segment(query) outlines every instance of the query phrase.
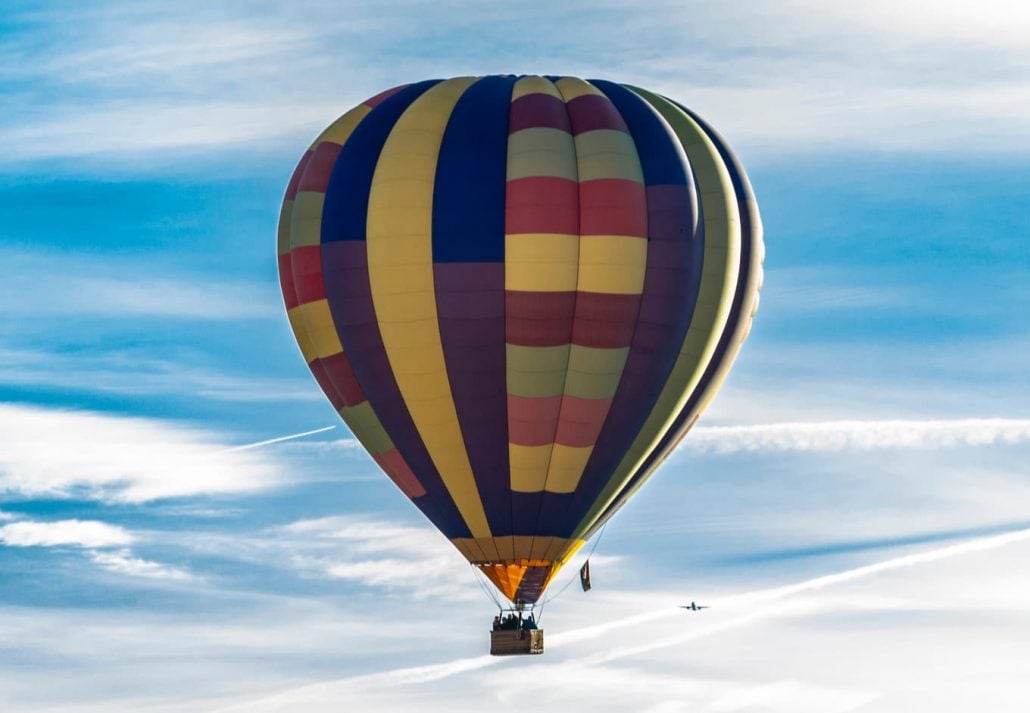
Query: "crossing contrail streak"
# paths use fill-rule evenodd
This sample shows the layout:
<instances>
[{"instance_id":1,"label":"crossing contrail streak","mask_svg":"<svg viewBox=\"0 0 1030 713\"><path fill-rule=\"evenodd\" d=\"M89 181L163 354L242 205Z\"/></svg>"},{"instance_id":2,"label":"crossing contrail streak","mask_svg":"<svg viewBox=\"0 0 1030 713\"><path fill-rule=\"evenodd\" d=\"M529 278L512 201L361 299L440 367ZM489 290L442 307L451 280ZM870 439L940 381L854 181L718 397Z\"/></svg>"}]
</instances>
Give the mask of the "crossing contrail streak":
<instances>
[{"instance_id":1,"label":"crossing contrail streak","mask_svg":"<svg viewBox=\"0 0 1030 713\"><path fill-rule=\"evenodd\" d=\"M946 547L894 558L837 573L817 577L793 584L727 596L717 601L720 609L760 605L866 578L882 573L944 560L970 553L987 551L1030 540L1030 527L988 537L978 538ZM349 690L378 689L383 687L431 682L499 663L503 659L484 655L437 664L399 669L307 686L254 702L222 709L218 713L234 711L266 711L291 710L306 701L317 702L341 695ZM583 658L578 665L587 666L633 656L711 636L725 631L743 627L757 621L800 611L796 606L764 607L730 619L636 646L622 647ZM548 638L548 648L557 648L600 637L614 630L663 619L685 616L677 605L597 625L560 633Z\"/></svg>"},{"instance_id":2,"label":"crossing contrail streak","mask_svg":"<svg viewBox=\"0 0 1030 713\"><path fill-rule=\"evenodd\" d=\"M224 449L224 451L241 451L265 446L277 443L296 439L324 432L335 429L337 426L328 426L317 429L289 435Z\"/></svg>"}]
</instances>

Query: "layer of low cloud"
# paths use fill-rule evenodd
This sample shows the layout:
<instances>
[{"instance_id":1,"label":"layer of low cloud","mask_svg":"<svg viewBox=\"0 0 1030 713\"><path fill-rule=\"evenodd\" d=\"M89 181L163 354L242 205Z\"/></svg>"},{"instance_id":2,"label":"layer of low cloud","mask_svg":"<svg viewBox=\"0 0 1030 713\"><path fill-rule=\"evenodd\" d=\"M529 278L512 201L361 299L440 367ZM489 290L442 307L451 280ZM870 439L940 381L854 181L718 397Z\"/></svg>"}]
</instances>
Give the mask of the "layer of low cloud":
<instances>
[{"instance_id":1,"label":"layer of low cloud","mask_svg":"<svg viewBox=\"0 0 1030 713\"><path fill-rule=\"evenodd\" d=\"M736 426L695 427L683 443L683 450L719 453L759 451L786 451L819 452L884 449L929 449L999 445L1012 445L1030 442L1030 419L959 419L955 420L915 420L837 421L814 423L801 422Z\"/></svg>"},{"instance_id":2,"label":"layer of low cloud","mask_svg":"<svg viewBox=\"0 0 1030 713\"><path fill-rule=\"evenodd\" d=\"M94 412L62 410L18 404L0 404L0 491L33 497L81 497L111 501L136 502L193 495L252 491L284 483L284 471L270 453L259 450L230 450L225 436L157 419L127 417Z\"/></svg>"}]
</instances>

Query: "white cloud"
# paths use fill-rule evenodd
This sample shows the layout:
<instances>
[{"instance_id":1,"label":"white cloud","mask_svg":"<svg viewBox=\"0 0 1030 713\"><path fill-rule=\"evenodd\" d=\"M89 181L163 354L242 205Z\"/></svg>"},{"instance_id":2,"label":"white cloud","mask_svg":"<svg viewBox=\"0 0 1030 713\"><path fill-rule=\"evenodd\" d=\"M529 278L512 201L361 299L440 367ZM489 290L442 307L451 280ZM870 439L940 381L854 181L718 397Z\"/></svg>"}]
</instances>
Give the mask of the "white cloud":
<instances>
[{"instance_id":1,"label":"white cloud","mask_svg":"<svg viewBox=\"0 0 1030 713\"><path fill-rule=\"evenodd\" d=\"M111 9L45 17L54 45L41 52L28 39L15 37L6 53L7 76L51 88L47 102L28 101L0 127L7 162L89 155L134 157L159 154L172 161L186 151L265 146L278 142L300 145L349 106L388 86L425 77L471 72L540 71L599 74L597 48L603 47L619 78L670 93L710 117L734 144L774 152L820 151L825 148L1026 153L1030 148L1026 37L1030 23L1025 6L1016 2L937 3L930 13L919 0L854 4L763 0L739 7L715 2L659 2L641 6L617 2L570 2L560 10L544 2L522 3L518 10L444 2L415 11L394 5L308 4L302 14L267 4L243 8L180 2L173 10ZM391 59L377 69L365 60L372 55ZM68 23L91 28L68 37ZM461 45L462 57L439 49ZM79 90L70 96L64 90L71 81ZM350 76L343 86L330 78ZM512 38L533 36L530 45Z\"/></svg>"},{"instance_id":2,"label":"white cloud","mask_svg":"<svg viewBox=\"0 0 1030 713\"><path fill-rule=\"evenodd\" d=\"M159 420L0 403L0 491L31 496L76 496L115 501L136 502L198 494L245 492L273 486L285 480L284 471L266 451L230 451L217 434Z\"/></svg>"},{"instance_id":3,"label":"white cloud","mask_svg":"<svg viewBox=\"0 0 1030 713\"><path fill-rule=\"evenodd\" d=\"M127 550L120 550L115 552L94 552L91 556L92 561L104 569L117 573L137 577L164 580L186 581L196 578L186 570L135 557Z\"/></svg>"},{"instance_id":4,"label":"white cloud","mask_svg":"<svg viewBox=\"0 0 1030 713\"><path fill-rule=\"evenodd\" d=\"M739 426L711 426L694 428L683 443L682 450L721 453L760 451L792 451L815 452L882 449L927 449L993 445L1011 445L1030 442L1030 419L960 419L956 420L921 420L835 421L816 423L801 422Z\"/></svg>"},{"instance_id":5,"label":"white cloud","mask_svg":"<svg viewBox=\"0 0 1030 713\"><path fill-rule=\"evenodd\" d=\"M336 426L329 426L294 434L287 435L230 448L229 450L236 451L247 450L264 447L274 444L278 444L313 435L325 432L336 428Z\"/></svg>"},{"instance_id":6,"label":"white cloud","mask_svg":"<svg viewBox=\"0 0 1030 713\"><path fill-rule=\"evenodd\" d=\"M70 545L86 548L97 548L124 545L134 542L133 536L123 528L98 521L70 519L48 522L26 521L12 523L0 527L0 542L10 547L51 547L65 545Z\"/></svg>"},{"instance_id":7,"label":"white cloud","mask_svg":"<svg viewBox=\"0 0 1030 713\"><path fill-rule=\"evenodd\" d=\"M581 618L604 621L548 635L546 658L515 663L484 655L424 666L405 667L310 685L219 709L225 713L268 713L301 709L313 712L336 710L342 704L370 711L390 711L417 696L426 711L476 710L486 699L501 710L518 708L525 701L525 680L534 681L534 706L539 710L568 710L584 704L597 711L627 710L741 712L761 708L770 711L852 711L878 699L897 701L916 676L924 686L939 686L937 697L949 698L975 681L997 686L1008 696L1021 689L1025 654L1002 671L995 661L965 647L946 646L966 627L993 638L995 652L1022 645L1017 633L990 620L978 621L974 614L986 606L996 613L1018 613L1030 582L1025 576L1005 587L983 590L1014 562L1021 561L1024 550L999 559L1005 550L1030 541L1030 530L1021 530L900 557L791 584L710 600L713 609L697 615L664 604L680 595L623 592L621 607L577 604ZM935 659L953 671L971 674L955 680L939 671L918 672L905 667L903 681L894 680L897 655L871 655L902 635L934 637L900 653L902 661L923 650L919 646L938 646ZM865 627L847 628L859 612L888 616L879 626L868 621ZM916 617L938 612L948 623L934 629ZM907 600L882 595L883 591L907 591ZM826 589L847 587L842 595L824 595ZM905 574L913 568L929 568L933 574ZM872 596L854 592L857 584L865 584ZM775 641L776 656L769 656L769 640ZM687 645L704 639L704 648ZM942 710L965 710L960 704ZM836 656L824 656L829 645Z\"/></svg>"},{"instance_id":8,"label":"white cloud","mask_svg":"<svg viewBox=\"0 0 1030 713\"><path fill-rule=\"evenodd\" d=\"M357 451L362 451L363 447L357 439L348 438L346 439L339 439L315 441L300 443L287 443L277 447L287 450L291 450L312 451L320 453L342 453Z\"/></svg>"},{"instance_id":9,"label":"white cloud","mask_svg":"<svg viewBox=\"0 0 1030 713\"><path fill-rule=\"evenodd\" d=\"M415 527L357 516L337 516L296 522L278 529L275 534L276 542L288 547L292 553L290 560L296 567L319 575L353 582L363 586L401 592L419 599L445 597L453 599L482 601L483 596L475 583L475 573L454 547L441 535L429 527Z\"/></svg>"}]
</instances>

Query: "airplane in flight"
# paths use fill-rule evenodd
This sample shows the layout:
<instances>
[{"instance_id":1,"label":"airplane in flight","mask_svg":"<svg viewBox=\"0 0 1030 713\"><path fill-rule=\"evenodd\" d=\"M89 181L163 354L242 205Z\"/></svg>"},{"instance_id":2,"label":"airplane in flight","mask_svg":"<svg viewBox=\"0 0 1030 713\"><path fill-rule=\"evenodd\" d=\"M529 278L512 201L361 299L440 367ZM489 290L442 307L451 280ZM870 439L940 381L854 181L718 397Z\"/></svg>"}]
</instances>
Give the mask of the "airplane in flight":
<instances>
[{"instance_id":1,"label":"airplane in flight","mask_svg":"<svg viewBox=\"0 0 1030 713\"><path fill-rule=\"evenodd\" d=\"M698 611L704 609L711 608L708 606L697 605L696 602L691 602L691 605L680 605L680 607L692 611Z\"/></svg>"}]
</instances>

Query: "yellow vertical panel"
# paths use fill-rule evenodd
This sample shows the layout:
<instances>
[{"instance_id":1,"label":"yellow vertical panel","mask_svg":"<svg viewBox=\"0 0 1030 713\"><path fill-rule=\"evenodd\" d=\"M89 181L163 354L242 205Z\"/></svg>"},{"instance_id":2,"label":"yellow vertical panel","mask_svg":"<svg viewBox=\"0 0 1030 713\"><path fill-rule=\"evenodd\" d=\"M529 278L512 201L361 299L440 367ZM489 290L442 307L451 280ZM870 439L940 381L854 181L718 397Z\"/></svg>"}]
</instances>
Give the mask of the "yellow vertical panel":
<instances>
[{"instance_id":1,"label":"yellow vertical panel","mask_svg":"<svg viewBox=\"0 0 1030 713\"><path fill-rule=\"evenodd\" d=\"M388 360L407 408L429 454L451 496L474 538L489 538L491 534L465 447L450 390L438 325L433 282L432 231L432 200L436 166L443 133L457 100L476 79L458 78L439 83L416 99L396 122L381 152L373 178L368 204L367 241L370 286L374 305ZM421 320L413 322L411 311L418 302Z\"/></svg>"}]
</instances>

